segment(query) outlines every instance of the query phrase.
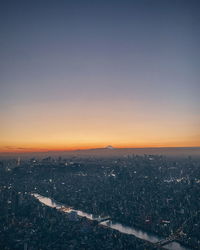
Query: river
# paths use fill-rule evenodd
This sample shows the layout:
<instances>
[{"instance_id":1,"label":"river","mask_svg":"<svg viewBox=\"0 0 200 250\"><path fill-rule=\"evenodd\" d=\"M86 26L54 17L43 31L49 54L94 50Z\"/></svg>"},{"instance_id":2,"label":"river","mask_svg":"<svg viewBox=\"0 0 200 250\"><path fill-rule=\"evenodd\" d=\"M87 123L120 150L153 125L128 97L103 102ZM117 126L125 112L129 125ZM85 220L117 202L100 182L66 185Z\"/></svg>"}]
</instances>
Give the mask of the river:
<instances>
[{"instance_id":1,"label":"river","mask_svg":"<svg viewBox=\"0 0 200 250\"><path fill-rule=\"evenodd\" d=\"M71 213L76 214L76 215L81 217L85 217L90 220L94 220L99 222L99 225L105 226L112 229L116 230L124 234L134 235L136 237L147 241L153 243L155 243L163 239L155 234L150 233L143 230L138 229L138 228L126 226L121 224L121 223L114 222L109 219L102 222L99 221L106 219L104 218L99 216L97 217L92 214L87 213L79 210L76 210L72 208L55 201L52 199L35 193L31 194L42 203L49 207L58 209L60 211L67 213ZM179 243L175 241L174 241L162 247L169 250L189 250L191 249L185 247Z\"/></svg>"}]
</instances>

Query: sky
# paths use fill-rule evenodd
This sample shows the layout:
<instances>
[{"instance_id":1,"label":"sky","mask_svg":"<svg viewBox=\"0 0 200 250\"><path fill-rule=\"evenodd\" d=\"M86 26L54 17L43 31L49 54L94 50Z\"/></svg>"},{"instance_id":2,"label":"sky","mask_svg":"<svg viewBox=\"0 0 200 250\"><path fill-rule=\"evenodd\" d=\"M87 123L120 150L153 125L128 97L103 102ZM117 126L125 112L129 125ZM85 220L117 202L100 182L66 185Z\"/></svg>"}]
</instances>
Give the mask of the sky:
<instances>
[{"instance_id":1,"label":"sky","mask_svg":"<svg viewBox=\"0 0 200 250\"><path fill-rule=\"evenodd\" d=\"M181 147L200 146L200 47L200 2L196 0L120 0L83 0L48 0L20 1L2 0L0 4L0 94L0 152L23 151L58 150L100 147L111 145L115 147Z\"/></svg>"}]
</instances>

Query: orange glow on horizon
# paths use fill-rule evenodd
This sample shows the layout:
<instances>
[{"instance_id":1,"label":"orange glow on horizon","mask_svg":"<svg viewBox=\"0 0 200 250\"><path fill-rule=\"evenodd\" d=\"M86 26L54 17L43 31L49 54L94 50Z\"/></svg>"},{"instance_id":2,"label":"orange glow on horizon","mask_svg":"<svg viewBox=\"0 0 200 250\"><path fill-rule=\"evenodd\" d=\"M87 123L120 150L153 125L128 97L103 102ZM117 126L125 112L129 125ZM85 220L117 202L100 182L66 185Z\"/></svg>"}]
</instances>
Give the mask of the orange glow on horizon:
<instances>
[{"instance_id":1,"label":"orange glow on horizon","mask_svg":"<svg viewBox=\"0 0 200 250\"><path fill-rule=\"evenodd\" d=\"M109 105L109 109L107 104L97 103L93 106L89 103L84 105L84 108L80 108L80 105L75 104L69 108L64 109L64 103L59 103L38 104L27 106L14 106L10 112L4 112L0 130L0 152L33 152L56 151L74 150L96 148L103 148L109 145L118 148L136 148L159 147L200 147L199 121L197 117L191 113L189 117L180 112L178 117L176 112L165 113L162 109L153 113L145 107L144 113L139 109L132 110L131 103L117 101Z\"/></svg>"},{"instance_id":2,"label":"orange glow on horizon","mask_svg":"<svg viewBox=\"0 0 200 250\"><path fill-rule=\"evenodd\" d=\"M98 148L104 148L111 144L93 144L91 145L84 145L67 147L61 146L51 146L41 147L37 146L31 147L7 147L9 148L4 147L0 147L0 153L23 153L40 152L63 151L67 151L84 150ZM165 144L157 143L153 143L151 144L112 144L113 147L118 149L131 148L174 148L178 147L182 148L187 147L200 147L200 144L187 144L177 143Z\"/></svg>"}]
</instances>

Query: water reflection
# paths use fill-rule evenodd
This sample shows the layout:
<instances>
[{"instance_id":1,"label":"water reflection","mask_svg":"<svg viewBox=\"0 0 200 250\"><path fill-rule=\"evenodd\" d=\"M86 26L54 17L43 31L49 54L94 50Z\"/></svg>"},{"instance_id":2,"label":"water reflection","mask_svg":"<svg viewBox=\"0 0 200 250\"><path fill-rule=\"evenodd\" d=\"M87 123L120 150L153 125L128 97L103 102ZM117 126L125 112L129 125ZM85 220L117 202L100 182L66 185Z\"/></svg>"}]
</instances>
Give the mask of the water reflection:
<instances>
[{"instance_id":1,"label":"water reflection","mask_svg":"<svg viewBox=\"0 0 200 250\"><path fill-rule=\"evenodd\" d=\"M52 207L50 208L55 208L59 209L63 206L59 205L58 204L58 203L53 201L52 199L46 197L36 194L32 194L33 196L39 200L39 201L47 206Z\"/></svg>"},{"instance_id":2,"label":"water reflection","mask_svg":"<svg viewBox=\"0 0 200 250\"><path fill-rule=\"evenodd\" d=\"M85 212L78 210L76 210L70 207L63 205L60 203L56 202L51 199L35 193L31 194L43 204L52 208L55 208L62 212L67 213L74 213L78 216L83 217L85 217L90 220L94 220L99 222L99 225L105 226L109 228L113 229L125 234L133 235L136 237L147 241L153 243L160 241L162 238L154 234L137 229L137 228L125 226L120 223L116 223L110 220L106 220L106 218L100 216L96 217L92 214L89 214ZM190 250L190 249L183 246L179 243L174 241L164 246L163 248L170 250ZM102 220L106 221L101 222Z\"/></svg>"},{"instance_id":3,"label":"water reflection","mask_svg":"<svg viewBox=\"0 0 200 250\"><path fill-rule=\"evenodd\" d=\"M181 245L177 242L172 242L164 246L165 249L172 250L170 249L177 250L189 250L189 248L186 248Z\"/></svg>"},{"instance_id":4,"label":"water reflection","mask_svg":"<svg viewBox=\"0 0 200 250\"><path fill-rule=\"evenodd\" d=\"M75 212L78 216L83 217L85 217L90 220L97 220L97 221L101 220L101 217L96 217L92 214L90 214L83 212L82 211L73 209L70 207L65 206L60 203L56 202L51 199L35 193L31 194L42 203L49 207L58 209L58 210L66 213L70 213Z\"/></svg>"},{"instance_id":5,"label":"water reflection","mask_svg":"<svg viewBox=\"0 0 200 250\"><path fill-rule=\"evenodd\" d=\"M154 243L160 240L162 239L158 237L153 235L154 234L147 233L141 230L140 230L126 226L123 225L119 223L115 223L111 221L104 221L106 222L101 222L100 224L116 230L122 233L127 234L133 235L137 237L138 238Z\"/></svg>"}]
</instances>

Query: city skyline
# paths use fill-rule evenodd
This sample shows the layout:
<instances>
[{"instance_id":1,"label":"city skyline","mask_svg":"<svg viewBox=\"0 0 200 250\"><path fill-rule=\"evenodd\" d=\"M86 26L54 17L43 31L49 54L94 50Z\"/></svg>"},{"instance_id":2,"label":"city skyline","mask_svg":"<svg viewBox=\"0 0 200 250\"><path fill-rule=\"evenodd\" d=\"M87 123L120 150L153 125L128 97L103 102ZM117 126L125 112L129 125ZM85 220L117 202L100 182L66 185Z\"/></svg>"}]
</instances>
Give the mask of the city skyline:
<instances>
[{"instance_id":1,"label":"city skyline","mask_svg":"<svg viewBox=\"0 0 200 250\"><path fill-rule=\"evenodd\" d=\"M121 148L142 147L200 147L200 104L199 100L200 86L199 81L200 53L199 46L200 42L199 23L199 2L194 0L190 1L101 1L97 2L89 1L48 1L48 5L43 1L15 1L1 3L0 14L1 43L0 52L0 115L2 119L0 127L0 152L26 151L66 150L104 147L108 145Z\"/></svg>"}]
</instances>

